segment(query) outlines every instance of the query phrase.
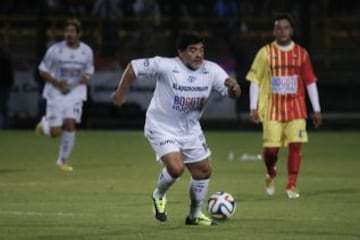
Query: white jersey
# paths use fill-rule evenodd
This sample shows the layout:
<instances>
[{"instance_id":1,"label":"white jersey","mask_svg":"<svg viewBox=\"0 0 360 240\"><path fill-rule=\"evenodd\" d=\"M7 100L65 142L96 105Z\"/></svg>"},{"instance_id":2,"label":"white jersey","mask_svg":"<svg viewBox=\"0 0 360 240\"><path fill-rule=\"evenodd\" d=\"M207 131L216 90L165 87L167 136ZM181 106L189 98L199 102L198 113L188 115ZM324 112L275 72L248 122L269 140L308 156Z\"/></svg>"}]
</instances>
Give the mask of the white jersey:
<instances>
[{"instance_id":1,"label":"white jersey","mask_svg":"<svg viewBox=\"0 0 360 240\"><path fill-rule=\"evenodd\" d=\"M87 87L83 84L79 84L79 80L86 74L92 75L94 73L93 56L93 50L86 44L81 41L78 48L74 49L67 46L65 41L62 41L53 45L48 49L46 54L39 66L39 70L47 72L58 81L66 81L71 86L71 90L67 95L62 94L60 90L47 81L43 93L43 97L47 99L48 102L61 100L59 99L83 100L83 101L87 99Z\"/></svg>"},{"instance_id":2,"label":"white jersey","mask_svg":"<svg viewBox=\"0 0 360 240\"><path fill-rule=\"evenodd\" d=\"M154 131L156 130L163 131L178 136L181 134L195 134L201 132L199 120L203 108L213 89L224 96L227 95L227 88L224 83L229 76L217 63L204 60L200 68L194 71L185 66L178 57L173 58L155 57L153 58L133 60L131 63L138 80L144 78L144 80L156 79L157 82L154 93L146 113L146 118L145 129Z\"/></svg>"}]
</instances>

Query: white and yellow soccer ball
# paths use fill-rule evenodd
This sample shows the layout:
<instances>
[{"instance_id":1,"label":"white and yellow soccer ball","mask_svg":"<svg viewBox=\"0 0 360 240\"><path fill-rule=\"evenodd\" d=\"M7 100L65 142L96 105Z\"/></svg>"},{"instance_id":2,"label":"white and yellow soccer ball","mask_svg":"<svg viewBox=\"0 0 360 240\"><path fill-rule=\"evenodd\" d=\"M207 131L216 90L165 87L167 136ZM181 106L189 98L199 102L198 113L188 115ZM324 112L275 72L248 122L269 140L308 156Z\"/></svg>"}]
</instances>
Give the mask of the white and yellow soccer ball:
<instances>
[{"instance_id":1,"label":"white and yellow soccer ball","mask_svg":"<svg viewBox=\"0 0 360 240\"><path fill-rule=\"evenodd\" d=\"M207 211L211 218L215 219L216 220L225 220L230 219L233 215L236 209L236 203L234 198L230 193L226 192L217 192L213 194L212 194L208 200L207 209Z\"/></svg>"}]
</instances>

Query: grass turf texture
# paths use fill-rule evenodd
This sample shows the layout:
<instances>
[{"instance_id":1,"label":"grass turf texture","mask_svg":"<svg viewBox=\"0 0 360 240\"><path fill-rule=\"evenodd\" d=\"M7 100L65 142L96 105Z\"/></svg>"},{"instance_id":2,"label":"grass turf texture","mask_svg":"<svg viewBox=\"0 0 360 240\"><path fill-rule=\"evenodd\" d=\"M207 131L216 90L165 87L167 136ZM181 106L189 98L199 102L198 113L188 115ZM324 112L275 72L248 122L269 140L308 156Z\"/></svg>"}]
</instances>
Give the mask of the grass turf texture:
<instances>
[{"instance_id":1,"label":"grass turf texture","mask_svg":"<svg viewBox=\"0 0 360 240\"><path fill-rule=\"evenodd\" d=\"M0 131L0 239L12 240L29 239L58 240L71 239L127 239L170 239L174 240L215 239L229 240L248 239L277 239L320 239L360 239L360 179L359 175L360 163L360 133L340 132L310 132L310 142L303 147L303 162L298 183L301 193L301 198L297 200L287 200L284 190L286 183L286 149L281 150L278 167L279 173L276 184L277 190L275 197L267 197L264 192L264 166L262 161L242 161L238 159L242 153L257 153L261 151L261 133L257 132L206 132L206 136L213 153L212 161L213 173L208 196L217 191L227 191L233 195L237 202L237 209L232 219L213 227L184 226L184 222L188 209L188 188L189 176L187 172L168 192L168 222L164 224L157 222L152 214L150 197L156 182L160 167L155 161L153 152L140 131L78 131L75 147L70 162L74 168L74 172L62 172L55 165L59 140L35 136L31 131ZM227 159L227 153L231 150L235 152L235 158L232 162Z\"/></svg>"}]
</instances>

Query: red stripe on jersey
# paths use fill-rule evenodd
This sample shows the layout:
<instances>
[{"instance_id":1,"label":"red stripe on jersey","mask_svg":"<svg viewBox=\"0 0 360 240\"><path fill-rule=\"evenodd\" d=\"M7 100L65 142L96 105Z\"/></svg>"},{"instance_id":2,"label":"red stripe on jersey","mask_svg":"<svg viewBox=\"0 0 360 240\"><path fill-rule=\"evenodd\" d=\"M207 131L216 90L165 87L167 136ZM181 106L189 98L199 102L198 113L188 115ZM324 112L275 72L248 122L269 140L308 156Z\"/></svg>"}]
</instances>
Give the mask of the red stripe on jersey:
<instances>
[{"instance_id":1,"label":"red stripe on jersey","mask_svg":"<svg viewBox=\"0 0 360 240\"><path fill-rule=\"evenodd\" d=\"M280 67L281 65L280 72L279 76L287 76L288 63L287 54L288 56L287 52L279 50L280 60ZM280 119L286 119L286 96L288 95L282 95L284 94L280 95L279 109L280 115Z\"/></svg>"},{"instance_id":2,"label":"red stripe on jersey","mask_svg":"<svg viewBox=\"0 0 360 240\"><path fill-rule=\"evenodd\" d=\"M317 80L313 72L311 62L305 49L296 44L295 43L293 49L286 51L280 50L273 42L269 47L269 61L271 72L271 77L281 77L286 76L293 77L297 77L297 93L272 93L271 102L269 102L268 115L268 120L278 120L283 121L301 118L306 118L305 85Z\"/></svg>"}]
</instances>

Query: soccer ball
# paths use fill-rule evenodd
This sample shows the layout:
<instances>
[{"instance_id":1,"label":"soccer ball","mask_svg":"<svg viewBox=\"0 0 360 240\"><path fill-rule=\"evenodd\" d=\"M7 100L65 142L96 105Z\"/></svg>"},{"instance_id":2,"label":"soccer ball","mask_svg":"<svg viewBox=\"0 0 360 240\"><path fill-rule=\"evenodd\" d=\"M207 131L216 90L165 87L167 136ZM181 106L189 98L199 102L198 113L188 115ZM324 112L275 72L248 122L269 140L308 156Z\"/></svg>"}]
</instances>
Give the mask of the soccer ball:
<instances>
[{"instance_id":1,"label":"soccer ball","mask_svg":"<svg viewBox=\"0 0 360 240\"><path fill-rule=\"evenodd\" d=\"M210 196L208 200L207 209L208 213L211 217L212 218L216 220L223 220L230 219L234 213L236 209L236 204L235 200L232 195L226 192L217 192Z\"/></svg>"}]
</instances>

